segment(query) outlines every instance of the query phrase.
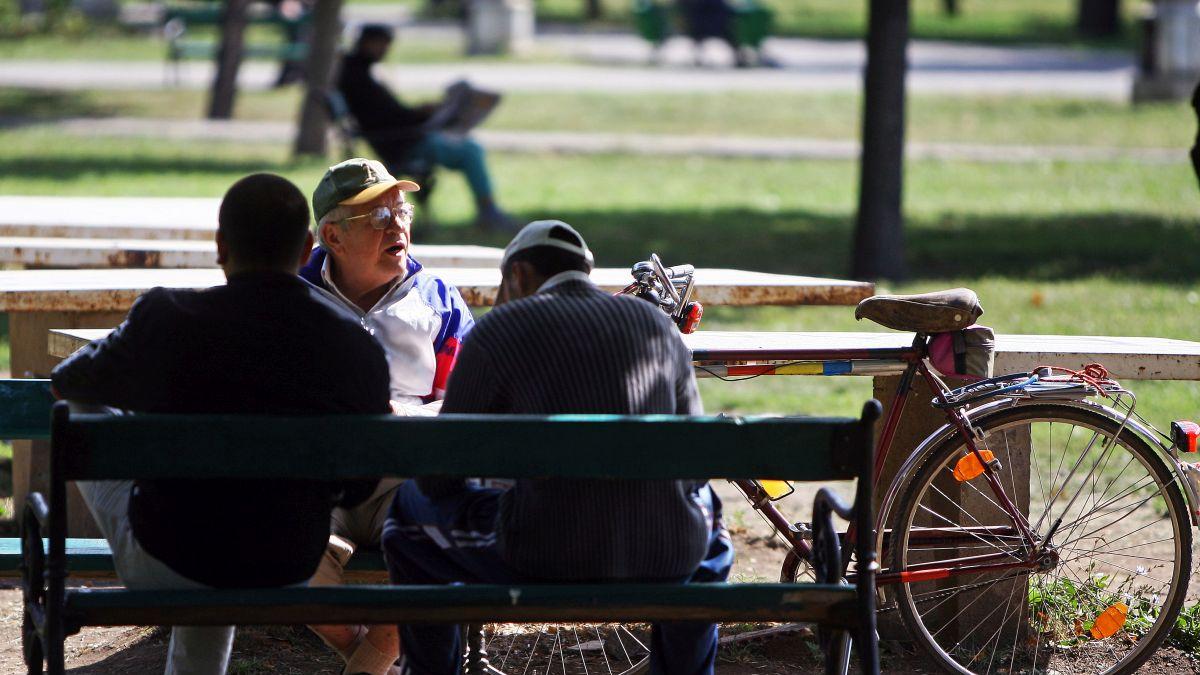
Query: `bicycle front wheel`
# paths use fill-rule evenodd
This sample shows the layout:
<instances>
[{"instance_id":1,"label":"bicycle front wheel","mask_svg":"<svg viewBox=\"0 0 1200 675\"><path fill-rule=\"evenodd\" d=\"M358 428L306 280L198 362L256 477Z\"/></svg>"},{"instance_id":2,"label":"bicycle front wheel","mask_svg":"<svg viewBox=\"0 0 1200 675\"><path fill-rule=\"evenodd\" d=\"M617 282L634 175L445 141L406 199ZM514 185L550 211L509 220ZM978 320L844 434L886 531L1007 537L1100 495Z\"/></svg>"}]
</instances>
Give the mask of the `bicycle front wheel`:
<instances>
[{"instance_id":1,"label":"bicycle front wheel","mask_svg":"<svg viewBox=\"0 0 1200 675\"><path fill-rule=\"evenodd\" d=\"M937 662L954 673L1131 673L1165 640L1185 598L1191 562L1191 533L1185 497L1172 470L1145 440L1126 428L1098 409L1050 403L1014 406L973 420L984 433L983 444L1001 464L995 475L1002 489L997 490L977 471L961 437L951 438L933 450L905 489L887 543L893 572L907 573L896 594L899 609L909 630ZM1015 511L1033 536L1026 538L1010 511ZM1016 508L1002 506L1007 498Z\"/></svg>"},{"instance_id":2,"label":"bicycle front wheel","mask_svg":"<svg viewBox=\"0 0 1200 675\"><path fill-rule=\"evenodd\" d=\"M490 624L483 628L482 644L491 675L545 675L561 673L565 675L640 675L649 669L650 626L646 624L614 624Z\"/></svg>"}]
</instances>

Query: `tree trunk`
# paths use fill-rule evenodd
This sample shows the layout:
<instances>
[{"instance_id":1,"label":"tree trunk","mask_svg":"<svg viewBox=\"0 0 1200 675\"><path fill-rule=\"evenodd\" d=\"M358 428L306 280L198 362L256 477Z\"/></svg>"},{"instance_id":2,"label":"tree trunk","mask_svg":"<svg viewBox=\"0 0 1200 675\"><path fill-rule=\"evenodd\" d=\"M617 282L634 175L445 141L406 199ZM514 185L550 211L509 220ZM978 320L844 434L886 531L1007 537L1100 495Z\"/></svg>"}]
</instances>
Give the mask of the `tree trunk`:
<instances>
[{"instance_id":1,"label":"tree trunk","mask_svg":"<svg viewBox=\"0 0 1200 675\"><path fill-rule=\"evenodd\" d=\"M1120 29L1120 0L1079 0L1077 28L1080 34L1086 37L1109 37L1117 34Z\"/></svg>"},{"instance_id":2,"label":"tree trunk","mask_svg":"<svg viewBox=\"0 0 1200 675\"><path fill-rule=\"evenodd\" d=\"M232 118L237 88L237 78L242 58L245 30L247 23L247 10L251 0L226 0L222 13L220 24L220 43L216 56L216 71L210 95L208 114L208 119L228 119Z\"/></svg>"},{"instance_id":3,"label":"tree trunk","mask_svg":"<svg viewBox=\"0 0 1200 675\"><path fill-rule=\"evenodd\" d=\"M585 0L586 3L585 14L587 20L597 20L601 18L603 13L602 0Z\"/></svg>"},{"instance_id":4,"label":"tree trunk","mask_svg":"<svg viewBox=\"0 0 1200 675\"><path fill-rule=\"evenodd\" d=\"M943 0L943 10L945 15L953 17L959 15L959 4L958 0Z\"/></svg>"},{"instance_id":5,"label":"tree trunk","mask_svg":"<svg viewBox=\"0 0 1200 675\"><path fill-rule=\"evenodd\" d=\"M344 0L318 0L313 11L313 29L311 33L306 70L306 95L302 104L298 129L293 151L297 155L313 155L322 156L326 154L328 116L324 98L326 90L332 85L332 78L337 59L337 51L341 30L340 12Z\"/></svg>"},{"instance_id":6,"label":"tree trunk","mask_svg":"<svg viewBox=\"0 0 1200 675\"><path fill-rule=\"evenodd\" d=\"M906 51L908 40L909 0L869 0L869 23L867 41L867 57L864 85L862 152L860 167L860 192L853 255L852 276L857 279L902 279L905 275L902 196L904 154Z\"/></svg>"}]
</instances>

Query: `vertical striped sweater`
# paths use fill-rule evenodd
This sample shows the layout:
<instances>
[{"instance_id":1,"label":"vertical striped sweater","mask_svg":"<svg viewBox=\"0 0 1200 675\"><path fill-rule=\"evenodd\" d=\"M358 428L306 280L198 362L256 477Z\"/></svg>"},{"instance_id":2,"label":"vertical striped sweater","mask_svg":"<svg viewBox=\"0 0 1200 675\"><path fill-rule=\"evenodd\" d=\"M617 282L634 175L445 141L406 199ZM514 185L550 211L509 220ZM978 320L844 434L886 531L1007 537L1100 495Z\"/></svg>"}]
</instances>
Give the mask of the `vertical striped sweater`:
<instances>
[{"instance_id":1,"label":"vertical striped sweater","mask_svg":"<svg viewBox=\"0 0 1200 675\"><path fill-rule=\"evenodd\" d=\"M551 279L537 294L500 306L485 315L467 337L450 380L442 411L448 413L578 414L700 414L702 410L688 352L670 318L649 303L633 297L612 297L578 274L567 273ZM545 579L637 579L678 578L690 574L705 556L709 525L694 496L702 481L622 481L542 479L519 481L501 497L496 538L501 553L519 572ZM420 487L432 497L454 489L449 482L424 479ZM570 447L561 448L564 457L574 452Z\"/></svg>"}]
</instances>

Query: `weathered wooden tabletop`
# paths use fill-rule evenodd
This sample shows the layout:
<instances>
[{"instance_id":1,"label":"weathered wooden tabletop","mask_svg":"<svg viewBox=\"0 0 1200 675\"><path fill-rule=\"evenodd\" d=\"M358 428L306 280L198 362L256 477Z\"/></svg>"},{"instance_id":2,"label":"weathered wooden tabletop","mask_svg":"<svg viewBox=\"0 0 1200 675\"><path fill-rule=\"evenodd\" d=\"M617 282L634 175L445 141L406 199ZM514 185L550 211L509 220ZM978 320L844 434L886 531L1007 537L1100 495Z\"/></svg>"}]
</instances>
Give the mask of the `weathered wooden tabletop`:
<instances>
[{"instance_id":1,"label":"weathered wooden tabletop","mask_svg":"<svg viewBox=\"0 0 1200 675\"><path fill-rule=\"evenodd\" d=\"M1029 371L1040 364L1078 368L1095 361L1103 364L1114 377L1128 379L1173 380L1200 380L1200 342L1144 337L1033 335L996 335L996 373ZM723 352L760 350L765 361L783 350L810 349L859 349L904 347L911 344L913 335L906 333L754 332L702 331L683 337L696 361L721 363ZM51 355L63 358L89 342L107 335L109 329L57 329L50 332L48 347Z\"/></svg>"},{"instance_id":2,"label":"weathered wooden tabletop","mask_svg":"<svg viewBox=\"0 0 1200 675\"><path fill-rule=\"evenodd\" d=\"M0 312L97 312L126 310L139 295L156 286L201 289L224 283L220 269L100 269L96 270L36 270L0 271ZM710 306L799 305L852 305L873 294L873 284L861 282L724 269L700 269L696 273L695 299ZM470 306L488 306L493 304L501 274L494 268L443 268L430 270L457 288ZM605 290L616 292L632 281L629 270L622 268L601 268L592 272L592 278Z\"/></svg>"},{"instance_id":3,"label":"weathered wooden tabletop","mask_svg":"<svg viewBox=\"0 0 1200 675\"><path fill-rule=\"evenodd\" d=\"M210 236L209 240L116 239L93 239L50 237L0 237L0 264L15 264L29 267L69 269L88 268L217 268L216 247ZM469 245L414 245L411 254L424 265L432 267L466 267L477 268L498 266L504 252L500 248Z\"/></svg>"},{"instance_id":4,"label":"weathered wooden tabletop","mask_svg":"<svg viewBox=\"0 0 1200 675\"><path fill-rule=\"evenodd\" d=\"M995 370L996 374L1029 371L1040 365L1052 365L1078 369L1090 363L1101 363L1115 378L1163 380L1200 380L1200 342L1148 337L998 334L996 338ZM683 338L697 360L718 363L727 359L723 354L760 351L764 361L786 358L787 350L812 350L898 348L912 345L913 333L888 332L734 332L701 330Z\"/></svg>"}]
</instances>

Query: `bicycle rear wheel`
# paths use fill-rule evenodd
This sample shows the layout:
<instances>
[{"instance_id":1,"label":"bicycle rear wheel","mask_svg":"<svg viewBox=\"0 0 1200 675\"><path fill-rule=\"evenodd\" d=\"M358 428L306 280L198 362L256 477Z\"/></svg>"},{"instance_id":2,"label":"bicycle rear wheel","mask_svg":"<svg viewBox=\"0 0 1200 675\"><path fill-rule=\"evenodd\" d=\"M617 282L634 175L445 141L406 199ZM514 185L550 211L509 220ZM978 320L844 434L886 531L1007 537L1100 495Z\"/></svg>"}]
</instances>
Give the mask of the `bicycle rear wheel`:
<instances>
[{"instance_id":1,"label":"bicycle rear wheel","mask_svg":"<svg viewBox=\"0 0 1200 675\"><path fill-rule=\"evenodd\" d=\"M934 449L905 489L889 538L891 572L926 573L896 586L898 607L911 633L941 666L955 673L1131 673L1165 640L1185 598L1191 563L1191 531L1185 498L1174 474L1146 441L1126 428L1117 439L1120 422L1097 409L1050 403L1019 405L974 420L984 434L984 444L1002 464L997 476L1006 494L1024 515L1034 538L1030 546L983 475L962 480L970 471L953 474L967 451L961 438L953 437ZM968 574L963 568L985 560L990 564L1014 564L1011 568Z\"/></svg>"}]
</instances>

